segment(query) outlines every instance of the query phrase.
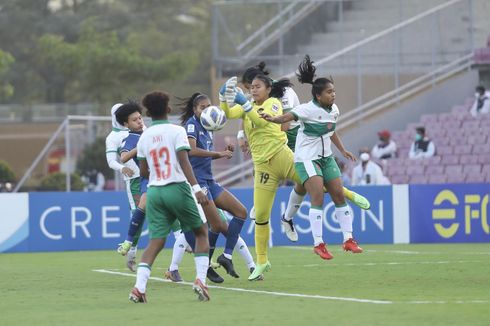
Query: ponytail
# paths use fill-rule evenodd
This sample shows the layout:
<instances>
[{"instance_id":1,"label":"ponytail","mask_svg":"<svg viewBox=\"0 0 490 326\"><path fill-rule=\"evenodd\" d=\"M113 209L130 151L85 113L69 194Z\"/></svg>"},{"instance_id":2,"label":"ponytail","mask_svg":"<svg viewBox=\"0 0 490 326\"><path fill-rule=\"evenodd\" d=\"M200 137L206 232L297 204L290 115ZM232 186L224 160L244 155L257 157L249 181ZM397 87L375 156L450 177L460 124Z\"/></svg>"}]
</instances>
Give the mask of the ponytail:
<instances>
[{"instance_id":1,"label":"ponytail","mask_svg":"<svg viewBox=\"0 0 490 326\"><path fill-rule=\"evenodd\" d=\"M321 92L325 89L328 84L333 84L333 79L323 78L314 79L315 77L316 67L313 65L314 61L311 61L310 55L305 55L303 60L298 67L298 72L296 75L299 82L303 84L307 83L313 85L311 90L313 98L316 99L316 96L321 94Z\"/></svg>"}]
</instances>

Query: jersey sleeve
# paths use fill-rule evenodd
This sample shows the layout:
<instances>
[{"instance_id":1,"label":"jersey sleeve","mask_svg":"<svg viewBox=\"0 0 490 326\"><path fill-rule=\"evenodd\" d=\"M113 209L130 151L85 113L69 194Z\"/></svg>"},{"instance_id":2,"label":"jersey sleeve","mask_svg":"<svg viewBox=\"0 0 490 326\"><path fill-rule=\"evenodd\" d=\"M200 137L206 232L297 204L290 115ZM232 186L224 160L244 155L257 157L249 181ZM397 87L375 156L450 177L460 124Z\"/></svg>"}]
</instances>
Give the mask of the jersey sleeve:
<instances>
[{"instance_id":1,"label":"jersey sleeve","mask_svg":"<svg viewBox=\"0 0 490 326\"><path fill-rule=\"evenodd\" d=\"M185 150L189 151L191 148L188 139L188 135L186 131L183 127L179 127L177 130L175 142L175 148L174 148L176 152L180 151Z\"/></svg>"},{"instance_id":2,"label":"jersey sleeve","mask_svg":"<svg viewBox=\"0 0 490 326\"><path fill-rule=\"evenodd\" d=\"M226 102L220 102L220 108L224 111L227 118L230 119L239 119L243 118L245 113L243 109L240 105L237 104L230 108L227 104Z\"/></svg>"},{"instance_id":3,"label":"jersey sleeve","mask_svg":"<svg viewBox=\"0 0 490 326\"><path fill-rule=\"evenodd\" d=\"M129 134L122 142L120 152L128 152L135 148L136 148L139 138L139 137L133 134Z\"/></svg>"},{"instance_id":4,"label":"jersey sleeve","mask_svg":"<svg viewBox=\"0 0 490 326\"><path fill-rule=\"evenodd\" d=\"M109 136L106 137L106 153L113 152L117 153L119 149L119 143L115 141L115 139L109 135Z\"/></svg>"},{"instance_id":5,"label":"jersey sleeve","mask_svg":"<svg viewBox=\"0 0 490 326\"><path fill-rule=\"evenodd\" d=\"M196 123L197 122L193 119L189 119L186 123L185 128L187 135L187 137L191 137L192 138L197 139L198 133Z\"/></svg>"},{"instance_id":6,"label":"jersey sleeve","mask_svg":"<svg viewBox=\"0 0 490 326\"><path fill-rule=\"evenodd\" d=\"M289 112L292 113L295 118L295 120L305 120L307 117L308 116L307 107L306 105L299 105Z\"/></svg>"},{"instance_id":7,"label":"jersey sleeve","mask_svg":"<svg viewBox=\"0 0 490 326\"><path fill-rule=\"evenodd\" d=\"M288 87L287 89L286 87L286 91L281 101L283 108L284 113L288 112L297 106L301 104L298 97L296 93L292 88Z\"/></svg>"},{"instance_id":8,"label":"jersey sleeve","mask_svg":"<svg viewBox=\"0 0 490 326\"><path fill-rule=\"evenodd\" d=\"M137 159L140 160L146 160L146 155L144 150L145 148L144 144L145 142L145 138L143 134L140 138L140 139L137 144Z\"/></svg>"}]
</instances>

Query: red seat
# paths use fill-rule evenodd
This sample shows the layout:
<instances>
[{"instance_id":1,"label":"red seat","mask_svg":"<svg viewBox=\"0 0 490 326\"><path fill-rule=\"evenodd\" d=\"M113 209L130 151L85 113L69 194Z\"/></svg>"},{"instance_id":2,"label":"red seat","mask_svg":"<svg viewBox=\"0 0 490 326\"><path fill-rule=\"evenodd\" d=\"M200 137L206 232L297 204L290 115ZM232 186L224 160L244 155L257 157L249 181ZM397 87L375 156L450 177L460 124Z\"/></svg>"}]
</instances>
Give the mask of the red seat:
<instances>
[{"instance_id":1,"label":"red seat","mask_svg":"<svg viewBox=\"0 0 490 326\"><path fill-rule=\"evenodd\" d=\"M465 181L468 183L481 183L485 182L485 176L482 176L481 173L469 173L465 175L467 176L466 177Z\"/></svg>"},{"instance_id":2,"label":"red seat","mask_svg":"<svg viewBox=\"0 0 490 326\"><path fill-rule=\"evenodd\" d=\"M436 151L438 155L442 155L453 154L453 147L449 146L437 146L436 149Z\"/></svg>"},{"instance_id":3,"label":"red seat","mask_svg":"<svg viewBox=\"0 0 490 326\"><path fill-rule=\"evenodd\" d=\"M472 145L471 145L465 144L467 145L458 145L454 146L453 151L454 149L454 154L470 154L472 149ZM465 139L462 140L466 141Z\"/></svg>"},{"instance_id":4,"label":"red seat","mask_svg":"<svg viewBox=\"0 0 490 326\"><path fill-rule=\"evenodd\" d=\"M422 160L422 163L425 165L436 165L440 163L441 161L441 156L437 156L438 155L428 158Z\"/></svg>"},{"instance_id":5,"label":"red seat","mask_svg":"<svg viewBox=\"0 0 490 326\"><path fill-rule=\"evenodd\" d=\"M490 154L490 145L488 144L480 144L478 145L474 145L473 148L473 154Z\"/></svg>"},{"instance_id":6,"label":"red seat","mask_svg":"<svg viewBox=\"0 0 490 326\"><path fill-rule=\"evenodd\" d=\"M480 164L470 164L468 165L464 165L463 167L463 171L465 174L472 173L481 173L481 170L482 168Z\"/></svg>"},{"instance_id":7,"label":"red seat","mask_svg":"<svg viewBox=\"0 0 490 326\"><path fill-rule=\"evenodd\" d=\"M406 173L409 175L423 175L424 173L424 166L417 163L415 163L415 162L419 160L414 160L415 164L408 165L407 168Z\"/></svg>"},{"instance_id":8,"label":"red seat","mask_svg":"<svg viewBox=\"0 0 490 326\"><path fill-rule=\"evenodd\" d=\"M447 165L445 170L445 174L449 176L454 175L458 175L462 174L462 166L460 165Z\"/></svg>"},{"instance_id":9,"label":"red seat","mask_svg":"<svg viewBox=\"0 0 490 326\"><path fill-rule=\"evenodd\" d=\"M429 178L429 183L432 184L442 184L446 183L446 181L447 177L445 175L441 174L431 174L427 177Z\"/></svg>"},{"instance_id":10,"label":"red seat","mask_svg":"<svg viewBox=\"0 0 490 326\"><path fill-rule=\"evenodd\" d=\"M444 155L441 160L441 164L447 165L458 164L459 162L459 155Z\"/></svg>"},{"instance_id":11,"label":"red seat","mask_svg":"<svg viewBox=\"0 0 490 326\"><path fill-rule=\"evenodd\" d=\"M426 173L428 176L433 175L443 175L444 173L444 166L442 165L428 165L426 171Z\"/></svg>"},{"instance_id":12,"label":"red seat","mask_svg":"<svg viewBox=\"0 0 490 326\"><path fill-rule=\"evenodd\" d=\"M482 167L481 174L483 175L490 176L490 164L484 164Z\"/></svg>"},{"instance_id":13,"label":"red seat","mask_svg":"<svg viewBox=\"0 0 490 326\"><path fill-rule=\"evenodd\" d=\"M447 178L447 183L464 183L465 181L465 176L462 174L447 174L446 172Z\"/></svg>"},{"instance_id":14,"label":"red seat","mask_svg":"<svg viewBox=\"0 0 490 326\"><path fill-rule=\"evenodd\" d=\"M394 165L390 165L388 169L390 175L406 175L406 167L402 165L397 165L399 166Z\"/></svg>"},{"instance_id":15,"label":"red seat","mask_svg":"<svg viewBox=\"0 0 490 326\"><path fill-rule=\"evenodd\" d=\"M478 163L483 164L490 164L490 154L481 154L483 155L478 155Z\"/></svg>"},{"instance_id":16,"label":"red seat","mask_svg":"<svg viewBox=\"0 0 490 326\"><path fill-rule=\"evenodd\" d=\"M419 174L415 175L412 175L410 178L410 184L427 184L428 182L428 180L427 176Z\"/></svg>"},{"instance_id":17,"label":"red seat","mask_svg":"<svg viewBox=\"0 0 490 326\"><path fill-rule=\"evenodd\" d=\"M409 179L410 178L406 175L394 175L396 176L392 176L390 179L393 185L394 184L407 184Z\"/></svg>"},{"instance_id":18,"label":"red seat","mask_svg":"<svg viewBox=\"0 0 490 326\"><path fill-rule=\"evenodd\" d=\"M460 160L460 164L474 164L478 163L479 156L470 154L464 154L466 155L461 155Z\"/></svg>"},{"instance_id":19,"label":"red seat","mask_svg":"<svg viewBox=\"0 0 490 326\"><path fill-rule=\"evenodd\" d=\"M469 135L467 138L467 143L472 145L477 144L486 144L487 142L487 135L483 134L484 133L480 133L476 135Z\"/></svg>"}]
</instances>

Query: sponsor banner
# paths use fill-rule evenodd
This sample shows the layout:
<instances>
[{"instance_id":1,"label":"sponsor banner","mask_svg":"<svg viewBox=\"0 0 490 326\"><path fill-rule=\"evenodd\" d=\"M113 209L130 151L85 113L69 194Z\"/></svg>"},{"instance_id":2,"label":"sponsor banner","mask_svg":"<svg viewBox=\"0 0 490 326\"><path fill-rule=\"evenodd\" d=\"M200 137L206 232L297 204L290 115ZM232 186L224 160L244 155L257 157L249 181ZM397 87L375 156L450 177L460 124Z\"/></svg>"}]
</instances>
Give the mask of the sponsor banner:
<instances>
[{"instance_id":1,"label":"sponsor banner","mask_svg":"<svg viewBox=\"0 0 490 326\"><path fill-rule=\"evenodd\" d=\"M393 243L393 213L392 186L363 186L352 189L367 197L371 203L371 210L365 211L350 203L354 217L353 224L354 237L361 243ZM281 187L277 192L271 215L271 245L313 245L313 240L308 215L310 205L309 196L306 196L294 219L299 238L298 242L294 243L290 242L281 226L280 217L284 214L292 187ZM326 243L333 244L341 244L343 239L339 224L335 216L335 207L329 196L326 194L323 214L323 236ZM229 190L250 210L253 205L253 189L235 189ZM241 235L247 244L254 245L253 224L249 219L243 229Z\"/></svg>"},{"instance_id":2,"label":"sponsor banner","mask_svg":"<svg viewBox=\"0 0 490 326\"><path fill-rule=\"evenodd\" d=\"M490 230L488 214L490 191L490 184L448 184L446 185L416 185L410 186L409 194L410 200L410 243L418 243L473 242L490 242Z\"/></svg>"},{"instance_id":3,"label":"sponsor banner","mask_svg":"<svg viewBox=\"0 0 490 326\"><path fill-rule=\"evenodd\" d=\"M88 250L115 250L118 243L122 242L126 236L130 218L130 212L126 194L122 192L42 192L25 194L10 194L0 195L0 203L4 213L0 214L0 252L43 251ZM393 243L393 218L392 189L390 185L380 187L359 187L355 189L370 199L372 206L369 211L364 211L351 204L354 218L353 227L354 234L360 243ZM296 244L289 241L281 227L280 218L285 211L291 189L291 187L281 187L277 193L271 215L271 245L313 245L308 214L310 204L308 195L300 207L294 220L299 234L299 240ZM323 233L325 241L330 244L342 244L342 234L334 213L335 208L327 194L325 200L323 221L324 225ZM253 205L253 189L232 189L231 192L250 210ZM247 219L241 234L248 245L254 246L253 220ZM145 230L138 246L143 249L149 240ZM171 234L166 247L171 247L174 241ZM218 244L224 245L224 237L220 237Z\"/></svg>"},{"instance_id":4,"label":"sponsor banner","mask_svg":"<svg viewBox=\"0 0 490 326\"><path fill-rule=\"evenodd\" d=\"M29 223L29 195L26 193L4 193L0 195L0 207L1 211L0 216L0 252L13 251L21 252L28 251Z\"/></svg>"}]
</instances>

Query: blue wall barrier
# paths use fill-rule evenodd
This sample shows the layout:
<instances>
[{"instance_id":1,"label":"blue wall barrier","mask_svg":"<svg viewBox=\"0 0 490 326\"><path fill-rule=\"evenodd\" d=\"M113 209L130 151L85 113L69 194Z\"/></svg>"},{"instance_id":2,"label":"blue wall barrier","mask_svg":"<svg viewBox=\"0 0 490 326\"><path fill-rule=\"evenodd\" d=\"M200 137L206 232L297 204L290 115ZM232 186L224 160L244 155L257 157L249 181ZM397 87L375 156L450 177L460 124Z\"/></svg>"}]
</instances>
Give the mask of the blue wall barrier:
<instances>
[{"instance_id":1,"label":"blue wall barrier","mask_svg":"<svg viewBox=\"0 0 490 326\"><path fill-rule=\"evenodd\" d=\"M423 243L468 242L490 242L490 229L488 215L488 206L490 194L490 184L448 184L446 185L416 185L410 186L409 196L410 200L410 243Z\"/></svg>"},{"instance_id":2,"label":"blue wall barrier","mask_svg":"<svg viewBox=\"0 0 490 326\"><path fill-rule=\"evenodd\" d=\"M124 240L130 217L130 213L125 192L78 193L48 192L40 193L0 194L0 252L23 252L79 250L115 250L118 244ZM354 234L361 244L370 243L393 243L395 230L407 242L419 243L424 242L490 242L490 233L487 215L490 192L490 184L477 185L412 185L405 194L395 196L395 191L399 186L376 186L356 187L355 190L369 198L373 207L367 212L351 205L354 217ZM271 245L292 245L283 232L279 220L285 210L291 188L283 187L278 190L271 216ZM343 242L339 226L334 215L334 207L327 194L324 209L324 228L323 233L325 241L331 245L339 245ZM294 219L299 235L298 245L313 245L308 218L309 198L306 197ZM253 189L232 189L233 194L250 210L253 204ZM253 222L248 219L242 231L242 236L249 245L254 245L253 230ZM139 246L144 248L149 238L145 231ZM409 216L409 223L400 222L399 216ZM166 247L173 244L172 235ZM218 243L223 244L223 238Z\"/></svg>"}]
</instances>

